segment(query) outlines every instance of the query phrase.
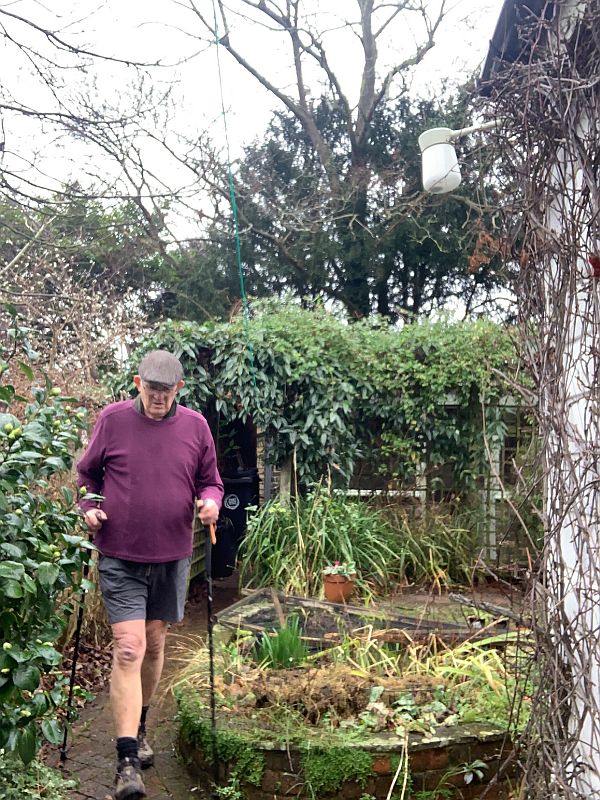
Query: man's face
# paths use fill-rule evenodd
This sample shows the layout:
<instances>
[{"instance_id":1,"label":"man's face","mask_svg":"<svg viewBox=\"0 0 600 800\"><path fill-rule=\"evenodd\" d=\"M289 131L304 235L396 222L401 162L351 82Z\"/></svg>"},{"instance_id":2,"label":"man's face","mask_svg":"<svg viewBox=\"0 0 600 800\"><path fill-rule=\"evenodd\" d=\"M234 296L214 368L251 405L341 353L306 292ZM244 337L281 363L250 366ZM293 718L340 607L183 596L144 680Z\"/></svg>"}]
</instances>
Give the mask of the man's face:
<instances>
[{"instance_id":1,"label":"man's face","mask_svg":"<svg viewBox=\"0 0 600 800\"><path fill-rule=\"evenodd\" d=\"M134 382L140 393L144 409L145 414L152 419L159 420L163 418L168 412L173 402L178 391L185 385L183 380L172 386L165 386L164 384L149 382L143 380L137 374L134 378Z\"/></svg>"}]
</instances>

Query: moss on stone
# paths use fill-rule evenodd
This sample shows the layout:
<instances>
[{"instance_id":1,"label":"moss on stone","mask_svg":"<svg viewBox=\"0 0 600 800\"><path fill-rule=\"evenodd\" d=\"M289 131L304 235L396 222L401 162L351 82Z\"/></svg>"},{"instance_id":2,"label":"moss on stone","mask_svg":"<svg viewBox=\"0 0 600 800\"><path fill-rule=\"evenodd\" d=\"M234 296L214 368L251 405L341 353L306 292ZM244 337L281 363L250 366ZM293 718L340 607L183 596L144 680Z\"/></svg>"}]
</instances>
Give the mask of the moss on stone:
<instances>
[{"instance_id":1,"label":"moss on stone","mask_svg":"<svg viewBox=\"0 0 600 800\"><path fill-rule=\"evenodd\" d=\"M232 776L256 786L260 785L265 767L265 759L264 754L256 750L254 746L244 738L228 730L217 730L215 735L217 759L221 763L227 764ZM202 751L207 760L213 762L213 736L210 719L206 718L206 707L194 693L177 693L177 700L179 708L180 733L184 740Z\"/></svg>"},{"instance_id":2,"label":"moss on stone","mask_svg":"<svg viewBox=\"0 0 600 800\"><path fill-rule=\"evenodd\" d=\"M352 748L335 747L306 750L302 758L302 772L310 795L314 798L319 797L321 792L333 792L337 790L347 781L353 781L364 787L368 779L373 773L373 758L371 754Z\"/></svg>"}]
</instances>

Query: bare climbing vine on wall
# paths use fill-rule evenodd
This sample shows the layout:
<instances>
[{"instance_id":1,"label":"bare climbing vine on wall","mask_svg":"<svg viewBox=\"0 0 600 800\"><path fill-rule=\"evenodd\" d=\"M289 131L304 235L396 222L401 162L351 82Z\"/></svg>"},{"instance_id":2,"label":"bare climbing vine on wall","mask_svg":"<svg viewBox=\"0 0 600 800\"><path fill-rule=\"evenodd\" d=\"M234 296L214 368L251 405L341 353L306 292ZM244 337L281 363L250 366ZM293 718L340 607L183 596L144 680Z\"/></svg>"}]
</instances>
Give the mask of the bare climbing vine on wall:
<instances>
[{"instance_id":1,"label":"bare climbing vine on wall","mask_svg":"<svg viewBox=\"0 0 600 800\"><path fill-rule=\"evenodd\" d=\"M597 798L600 765L600 692L598 684L600 653L600 594L598 450L598 371L600 364L600 234L599 230L600 88L600 1L577 3L547 3L534 17L531 13L519 30L520 55L512 64L498 63L489 82L487 111L499 120L495 140L506 181L507 218L512 240L512 258L519 267L517 283L524 361L535 378L537 413L545 447L545 546L531 592L532 615L535 624L537 687L533 713L522 754L526 789L523 798Z\"/></svg>"}]
</instances>

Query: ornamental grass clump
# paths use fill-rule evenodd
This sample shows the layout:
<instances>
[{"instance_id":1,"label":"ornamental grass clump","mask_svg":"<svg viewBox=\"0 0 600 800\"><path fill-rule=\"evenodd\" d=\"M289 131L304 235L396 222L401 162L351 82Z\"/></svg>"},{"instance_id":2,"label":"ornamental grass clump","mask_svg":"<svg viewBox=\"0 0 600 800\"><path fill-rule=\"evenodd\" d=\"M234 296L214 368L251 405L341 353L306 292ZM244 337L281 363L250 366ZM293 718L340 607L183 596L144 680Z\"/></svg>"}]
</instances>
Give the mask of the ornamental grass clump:
<instances>
[{"instance_id":1,"label":"ornamental grass clump","mask_svg":"<svg viewBox=\"0 0 600 800\"><path fill-rule=\"evenodd\" d=\"M466 515L443 513L438 510L420 509L418 514L409 515L405 509L396 505L386 506L382 511L389 523L397 532L398 542L396 546L399 560L399 567L407 583L412 584L429 584L440 589L456 584L471 584L481 553L480 531Z\"/></svg>"},{"instance_id":2,"label":"ornamental grass clump","mask_svg":"<svg viewBox=\"0 0 600 800\"><path fill-rule=\"evenodd\" d=\"M320 655L322 664L326 659L349 667L357 675L381 679L402 677L407 683L407 687L434 687L436 703L443 706L443 725L475 722L501 726L516 737L523 731L529 717L532 696L538 677L532 661L531 637L521 631L489 636L476 641L467 641L457 646L447 646L434 635L428 642L412 642L406 633L406 644L400 648L383 643L368 631L362 636L350 636ZM405 698L395 704L397 711L407 718L397 723L403 725L410 721L410 728L415 730L432 723L434 717L424 718L432 709L423 709L413 700L408 705Z\"/></svg>"},{"instance_id":3,"label":"ornamental grass clump","mask_svg":"<svg viewBox=\"0 0 600 800\"><path fill-rule=\"evenodd\" d=\"M251 516L240 553L240 583L251 588L271 586L287 594L306 596L318 596L322 590L322 574L324 569L335 562L354 564L357 575L357 589L364 595L386 590L393 581L400 580L398 540L391 527L382 514L363 501L351 500L344 495L332 493L328 487L318 484L305 498L295 497L288 507L277 501L266 504Z\"/></svg>"},{"instance_id":4,"label":"ornamental grass clump","mask_svg":"<svg viewBox=\"0 0 600 800\"><path fill-rule=\"evenodd\" d=\"M255 656L257 663L263 668L283 669L298 666L304 663L308 656L308 649L301 637L301 631L299 621L296 616L291 616L279 630L271 634L265 632L256 647Z\"/></svg>"}]
</instances>

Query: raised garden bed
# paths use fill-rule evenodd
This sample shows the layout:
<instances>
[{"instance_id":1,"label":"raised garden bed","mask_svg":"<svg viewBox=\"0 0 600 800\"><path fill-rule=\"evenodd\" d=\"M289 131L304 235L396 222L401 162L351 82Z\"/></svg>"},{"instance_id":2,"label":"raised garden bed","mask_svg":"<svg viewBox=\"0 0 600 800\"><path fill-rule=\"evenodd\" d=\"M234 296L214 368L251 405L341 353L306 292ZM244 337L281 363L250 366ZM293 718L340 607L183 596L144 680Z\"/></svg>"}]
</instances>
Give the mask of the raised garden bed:
<instances>
[{"instance_id":1,"label":"raised garden bed","mask_svg":"<svg viewBox=\"0 0 600 800\"><path fill-rule=\"evenodd\" d=\"M493 726L474 723L443 728L427 735L410 734L407 741L392 734L374 734L369 741L340 743L335 746L291 746L284 741L268 740L250 743L243 737L231 732L217 731L218 784L230 792L236 791L248 800L275 800L280 797L325 798L332 800L411 798L415 800L466 800L481 797L491 800L508 799L515 785L516 765L511 759L512 745L505 732ZM196 719L192 728L184 721L184 732L180 739L180 749L190 771L206 789L214 783L215 773L210 722Z\"/></svg>"},{"instance_id":2,"label":"raised garden bed","mask_svg":"<svg viewBox=\"0 0 600 800\"><path fill-rule=\"evenodd\" d=\"M439 636L446 643L459 643L469 639L479 638L480 634L471 627L447 621L436 621L380 610L373 611L369 609L308 598L286 595L269 587L252 593L216 615L217 624L227 630L236 632L244 630L258 634L275 629L284 623L286 618L292 613L298 617L303 637L311 649L326 647L346 636L370 629L374 637L389 644L423 640L433 635ZM490 636L489 631L481 636Z\"/></svg>"},{"instance_id":3,"label":"raised garden bed","mask_svg":"<svg viewBox=\"0 0 600 800\"><path fill-rule=\"evenodd\" d=\"M207 654L203 647L193 656L176 689L179 707L181 752L202 785L216 783L218 796L235 800L268 800L283 797L371 800L444 800L479 797L508 798L516 780L509 723L516 732L522 721L520 711L514 716L510 686L515 687L527 634L517 630L500 634L493 626L481 632L455 623L439 622L283 595L267 588L244 599L218 614L219 641L214 682L216 717L214 730L211 723ZM264 652L282 654L264 644L289 641L292 627L304 653L297 661L287 657L263 662Z\"/></svg>"}]
</instances>

